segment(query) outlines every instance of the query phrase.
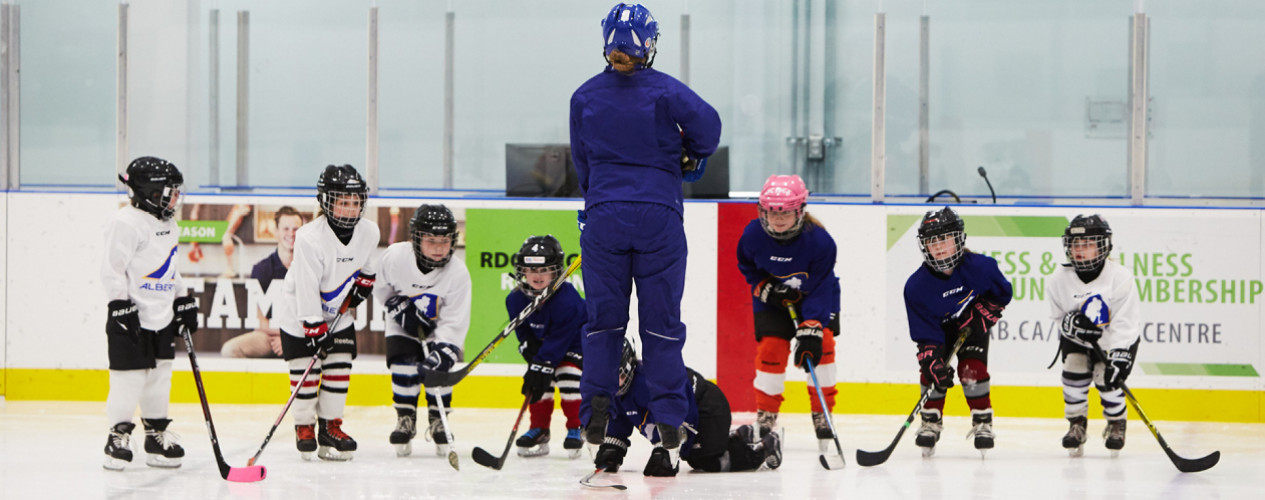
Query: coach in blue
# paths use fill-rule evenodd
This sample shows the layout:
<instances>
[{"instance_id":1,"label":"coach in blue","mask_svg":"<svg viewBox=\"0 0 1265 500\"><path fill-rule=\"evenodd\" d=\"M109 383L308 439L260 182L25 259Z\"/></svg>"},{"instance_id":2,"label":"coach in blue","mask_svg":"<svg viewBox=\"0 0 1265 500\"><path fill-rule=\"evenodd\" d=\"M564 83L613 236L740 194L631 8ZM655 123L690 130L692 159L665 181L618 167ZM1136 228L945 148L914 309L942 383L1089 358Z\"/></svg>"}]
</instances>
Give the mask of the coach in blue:
<instances>
[{"instance_id":1,"label":"coach in blue","mask_svg":"<svg viewBox=\"0 0 1265 500\"><path fill-rule=\"evenodd\" d=\"M582 346L586 364L581 380L581 415L587 442L595 446L604 442L615 392L632 287L636 282L646 381L651 397L649 404L663 439L651 459L670 462L658 470L675 470L679 459L680 429L688 408L686 388L687 376L681 353L687 333L680 319L687 251L683 222L683 195L680 182L701 179L705 161L717 148L721 131L719 113L683 83L652 68L659 26L645 6L616 4L601 24L607 68L576 89L570 104L570 143L586 208L579 215L588 319Z\"/></svg>"},{"instance_id":2,"label":"coach in blue","mask_svg":"<svg viewBox=\"0 0 1265 500\"><path fill-rule=\"evenodd\" d=\"M948 206L941 210L927 212L918 226L918 243L925 262L907 279L904 292L911 339L917 344L922 390L931 392L921 412L922 424L916 436L916 444L923 449L923 457L931 456L942 429L942 415L947 390L953 386L953 370L947 358L961 331L968 335L958 353L957 375L963 386L963 392L972 415L973 426L967 437L974 436L974 447L983 453L993 447L992 410L988 366L989 329L1000 319L1002 311L1012 298L1012 286L1000 271L996 259L972 252L965 247L966 234L964 221Z\"/></svg>"}]
</instances>

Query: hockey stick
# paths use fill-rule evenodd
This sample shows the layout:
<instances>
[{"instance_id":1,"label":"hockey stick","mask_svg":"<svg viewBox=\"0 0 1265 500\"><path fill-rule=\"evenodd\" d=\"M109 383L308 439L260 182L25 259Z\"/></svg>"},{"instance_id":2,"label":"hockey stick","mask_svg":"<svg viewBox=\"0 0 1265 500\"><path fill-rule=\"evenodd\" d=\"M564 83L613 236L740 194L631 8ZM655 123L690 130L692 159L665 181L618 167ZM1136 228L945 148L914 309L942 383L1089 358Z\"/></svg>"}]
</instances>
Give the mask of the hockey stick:
<instances>
[{"instance_id":1,"label":"hockey stick","mask_svg":"<svg viewBox=\"0 0 1265 500\"><path fill-rule=\"evenodd\" d=\"M266 436L260 447L251 459L248 460L248 465L253 465L262 454L265 448L268 444L290 408L311 372L316 362L321 356L322 352L318 349L318 353L315 353L291 393L281 412ZM340 307L340 308L330 325L335 327L344 313L348 310L350 302L350 293Z\"/></svg>"},{"instance_id":2,"label":"hockey stick","mask_svg":"<svg viewBox=\"0 0 1265 500\"><path fill-rule=\"evenodd\" d=\"M545 289L516 317L510 321L496 337L465 366L458 370L445 372L441 371L423 370L423 384L428 387L451 386L456 384L469 375L470 371L486 359L496 347L541 306L545 301L549 299L569 276L581 266L581 259L578 255L567 269L550 287Z\"/></svg>"},{"instance_id":3,"label":"hockey stick","mask_svg":"<svg viewBox=\"0 0 1265 500\"><path fill-rule=\"evenodd\" d=\"M443 425L445 437L448 443L448 452L447 456L449 464L456 470L459 470L459 458L455 450L455 441L446 416L446 412L443 401L442 395L436 393L434 396L439 410L438 412L441 423ZM429 356L429 350L425 342L422 342L423 356ZM426 385L427 389L432 386Z\"/></svg>"},{"instance_id":4,"label":"hockey stick","mask_svg":"<svg viewBox=\"0 0 1265 500\"><path fill-rule=\"evenodd\" d=\"M596 488L612 488L618 490L627 490L626 486L622 484L599 484L591 482L591 481L597 474L605 471L607 467L604 466L598 467L593 471L580 480L580 484L587 487Z\"/></svg>"},{"instance_id":5,"label":"hockey stick","mask_svg":"<svg viewBox=\"0 0 1265 500\"><path fill-rule=\"evenodd\" d=\"M1184 473L1190 473L1204 471L1214 466L1219 462L1220 452L1216 451L1203 457L1195 459L1188 459L1177 455L1169 446L1161 435L1156 427L1147 416L1132 392L1122 381L1119 386L1125 394L1127 400L1157 440L1168 457L1178 470ZM1098 361L1107 364L1107 355L1094 340L1092 351Z\"/></svg>"},{"instance_id":6,"label":"hockey stick","mask_svg":"<svg viewBox=\"0 0 1265 500\"><path fill-rule=\"evenodd\" d=\"M266 468L262 466L232 467L225 462L220 448L210 412L206 394L194 352L194 348L190 333L186 327L181 325L179 329L187 349L193 375L196 385L217 465L223 479L235 482L255 482L263 480L267 474Z\"/></svg>"},{"instance_id":7,"label":"hockey stick","mask_svg":"<svg viewBox=\"0 0 1265 500\"><path fill-rule=\"evenodd\" d=\"M472 458L477 464L497 470L500 470L505 462L512 445L523 416L528 407L532 397L529 393L525 398L502 454L499 458L495 457L480 447L475 447L472 452Z\"/></svg>"},{"instance_id":8,"label":"hockey stick","mask_svg":"<svg viewBox=\"0 0 1265 500\"><path fill-rule=\"evenodd\" d=\"M820 462L825 469L830 470L835 470L842 469L845 465L844 453L838 438L838 434L832 420L830 409L827 406L824 394L818 382L813 365L811 360L805 358L804 362L808 368L818 400L833 436L834 443L838 452L838 461L833 460L833 457L829 458L823 453L819 455ZM786 307L795 328L799 327L799 319L792 303L787 301L782 304Z\"/></svg>"},{"instance_id":9,"label":"hockey stick","mask_svg":"<svg viewBox=\"0 0 1265 500\"><path fill-rule=\"evenodd\" d=\"M878 465L883 463L888 459L899 442L903 434L909 427L930 396L931 392L936 389L933 385L929 390L924 391L914 408L892 441L884 450L873 452L857 449L856 460L859 465L867 467ZM965 328L960 331L957 339L945 361L951 361L969 336L970 328Z\"/></svg>"}]
</instances>

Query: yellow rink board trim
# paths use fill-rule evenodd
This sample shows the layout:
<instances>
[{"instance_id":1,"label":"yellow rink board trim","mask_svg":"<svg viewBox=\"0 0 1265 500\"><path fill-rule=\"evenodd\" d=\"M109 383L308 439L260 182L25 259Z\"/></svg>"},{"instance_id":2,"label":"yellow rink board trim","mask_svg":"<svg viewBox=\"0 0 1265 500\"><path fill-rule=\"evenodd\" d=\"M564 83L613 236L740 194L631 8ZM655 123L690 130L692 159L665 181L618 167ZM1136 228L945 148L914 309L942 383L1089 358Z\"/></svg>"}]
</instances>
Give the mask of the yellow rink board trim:
<instances>
[{"instance_id":1,"label":"yellow rink board trim","mask_svg":"<svg viewBox=\"0 0 1265 500\"><path fill-rule=\"evenodd\" d=\"M1265 391L1200 390L1184 389L1135 389L1134 393L1149 417L1156 420L1265 423ZM13 400L53 400L104 401L108 392L108 370L10 369L0 374L6 380L4 397ZM283 404L289 396L288 375L279 373L203 372L203 379L210 402L214 404ZM835 414L880 414L907 415L919 398L918 386L911 384L839 383ZM1063 416L1062 387L997 386L991 387L991 396L997 416L1056 418ZM459 407L490 408L519 408L522 402L520 377L488 376L469 376L454 388L454 404ZM347 404L363 406L391 406L390 375L352 375ZM808 388L803 382L787 382L782 410L786 413L809 413ZM179 371L173 373L172 401L179 403L198 403L198 398L191 372ZM950 391L946 406L947 415L967 416L969 412L959 388ZM1096 394L1090 393L1090 415L1096 417L1102 414Z\"/></svg>"}]
</instances>

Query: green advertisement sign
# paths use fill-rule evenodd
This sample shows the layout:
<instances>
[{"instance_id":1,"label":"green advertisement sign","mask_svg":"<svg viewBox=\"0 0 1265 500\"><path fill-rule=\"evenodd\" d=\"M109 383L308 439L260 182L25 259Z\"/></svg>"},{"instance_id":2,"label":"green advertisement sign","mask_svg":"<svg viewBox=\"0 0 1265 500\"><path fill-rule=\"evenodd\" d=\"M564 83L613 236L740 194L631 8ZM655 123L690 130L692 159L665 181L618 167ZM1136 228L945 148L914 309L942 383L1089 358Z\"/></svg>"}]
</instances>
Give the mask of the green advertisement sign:
<instances>
[{"instance_id":1,"label":"green advertisement sign","mask_svg":"<svg viewBox=\"0 0 1265 500\"><path fill-rule=\"evenodd\" d=\"M220 220L178 220L177 223L180 233L179 238L179 243L190 243L194 242L203 243L220 243L228 227L228 221Z\"/></svg>"},{"instance_id":2,"label":"green advertisement sign","mask_svg":"<svg viewBox=\"0 0 1265 500\"><path fill-rule=\"evenodd\" d=\"M471 276L473 298L470 329L465 344L467 361L487 345L508 324L509 318L505 305L505 298L513 288L511 257L518 251L524 241L530 236L551 234L559 240L566 255L568 264L581 252L575 210L472 209L466 209L465 261ZM518 341L512 333L485 361L493 363L524 363L517 351ZM571 276L571 281L583 295L583 289L579 270Z\"/></svg>"}]
</instances>

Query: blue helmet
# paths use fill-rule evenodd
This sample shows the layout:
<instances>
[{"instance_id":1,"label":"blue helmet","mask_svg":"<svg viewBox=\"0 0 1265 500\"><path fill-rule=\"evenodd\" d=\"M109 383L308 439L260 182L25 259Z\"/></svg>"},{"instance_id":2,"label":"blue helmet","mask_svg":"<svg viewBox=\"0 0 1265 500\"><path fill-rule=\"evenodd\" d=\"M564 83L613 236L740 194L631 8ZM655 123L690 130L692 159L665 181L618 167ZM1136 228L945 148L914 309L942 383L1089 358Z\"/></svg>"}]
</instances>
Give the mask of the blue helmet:
<instances>
[{"instance_id":1,"label":"blue helmet","mask_svg":"<svg viewBox=\"0 0 1265 500\"><path fill-rule=\"evenodd\" d=\"M647 8L639 4L631 4L620 3L614 6L602 22L602 29L604 44L604 55L608 54L616 48L629 56L647 59L645 66L649 67L653 61L658 34L658 23Z\"/></svg>"}]
</instances>

